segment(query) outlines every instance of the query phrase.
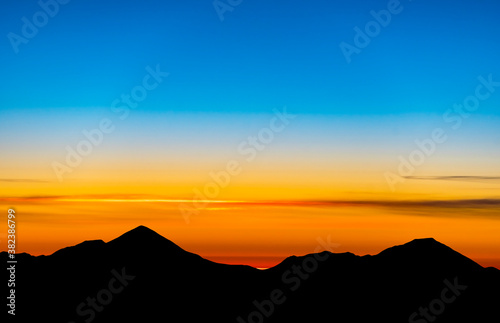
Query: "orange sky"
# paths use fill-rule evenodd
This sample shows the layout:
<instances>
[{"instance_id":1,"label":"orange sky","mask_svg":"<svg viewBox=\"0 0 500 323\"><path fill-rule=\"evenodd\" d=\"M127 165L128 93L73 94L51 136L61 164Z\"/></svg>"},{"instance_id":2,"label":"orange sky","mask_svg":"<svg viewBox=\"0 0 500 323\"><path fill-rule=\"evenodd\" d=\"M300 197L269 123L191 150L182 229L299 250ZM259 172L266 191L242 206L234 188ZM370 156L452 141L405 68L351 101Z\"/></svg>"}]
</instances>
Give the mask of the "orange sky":
<instances>
[{"instance_id":1,"label":"orange sky","mask_svg":"<svg viewBox=\"0 0 500 323\"><path fill-rule=\"evenodd\" d=\"M498 173L498 126L500 119L483 116L468 119L458 133L446 128L449 139L428 156L410 172L401 173L400 158L409 159L416 150L415 140L427 140L436 127L444 127L440 115L419 115L347 117L299 115L262 150L254 149L255 156L239 151L238 147L267 127L275 117L271 114L219 115L140 115L122 126L129 130L112 134L59 180L52 166L54 162L64 163L67 158L65 147L77 145L82 129L88 126L84 118L69 118L70 123L39 114L14 117L5 132L8 139L1 142L7 154L0 156L0 205L5 216L11 206L17 211L18 251L39 255L52 253L58 249L92 239L110 240L139 225L146 225L185 249L207 258L229 263L244 263L259 267L268 267L291 255L301 255L317 251L318 239L330 238L338 253L349 251L359 255L377 253L389 247L419 238L432 237L484 265L500 266L500 177ZM388 185L386 173L398 174L396 185ZM0 231L0 239L5 242L6 234ZM16 122L31 117L30 123ZM206 130L200 133L195 125ZM166 128L164 122L176 129ZM39 130L32 136L33 127Z\"/></svg>"},{"instance_id":2,"label":"orange sky","mask_svg":"<svg viewBox=\"0 0 500 323\"><path fill-rule=\"evenodd\" d=\"M500 222L498 218L500 203L489 204L484 201L441 201L371 202L367 201L321 202L211 202L190 217L188 222L179 210L179 202L153 197L153 199L121 196L42 198L3 198L0 202L6 214L9 207L15 207L17 222L17 251L38 255L51 253L63 247L94 239L110 240L140 224L148 226L188 251L196 253L215 261L227 263L242 263L265 268L276 264L289 255L302 255L327 249L326 240L331 242L333 252L352 252L359 255L375 254L391 246L404 243L416 238L432 237L485 266L500 266ZM4 240L7 233L1 233L0 238Z\"/></svg>"}]
</instances>

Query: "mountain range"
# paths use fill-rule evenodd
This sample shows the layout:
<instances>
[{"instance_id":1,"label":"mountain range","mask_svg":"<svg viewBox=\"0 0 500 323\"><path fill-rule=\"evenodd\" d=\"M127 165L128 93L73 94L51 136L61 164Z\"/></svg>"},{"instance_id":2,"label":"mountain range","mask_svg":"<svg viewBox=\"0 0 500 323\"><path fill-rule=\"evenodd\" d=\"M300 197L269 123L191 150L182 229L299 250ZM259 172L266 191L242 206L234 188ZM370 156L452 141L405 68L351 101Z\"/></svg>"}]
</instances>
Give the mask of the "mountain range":
<instances>
[{"instance_id":1,"label":"mountain range","mask_svg":"<svg viewBox=\"0 0 500 323\"><path fill-rule=\"evenodd\" d=\"M111 241L93 240L59 250L48 256L33 256L25 253L16 255L16 315L9 315L9 319L19 322L81 323L100 322L231 322L235 323L294 322L419 322L500 322L500 271L495 268L485 268L432 238L414 240L403 245L391 247L376 255L357 256L351 253L332 253L328 251L301 256L291 256L272 268L261 270L248 266L215 263L185 250L147 227L140 226ZM7 252L1 252L0 258L4 264L9 260ZM4 273L9 281L9 270Z\"/></svg>"}]
</instances>

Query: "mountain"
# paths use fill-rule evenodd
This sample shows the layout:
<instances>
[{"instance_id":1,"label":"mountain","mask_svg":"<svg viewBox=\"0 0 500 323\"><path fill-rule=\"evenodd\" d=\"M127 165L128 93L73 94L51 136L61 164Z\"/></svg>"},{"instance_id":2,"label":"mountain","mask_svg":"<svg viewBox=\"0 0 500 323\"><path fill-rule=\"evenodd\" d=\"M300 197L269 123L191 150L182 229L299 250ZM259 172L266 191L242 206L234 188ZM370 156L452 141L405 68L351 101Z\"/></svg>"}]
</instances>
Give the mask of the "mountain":
<instances>
[{"instance_id":1,"label":"mountain","mask_svg":"<svg viewBox=\"0 0 500 323\"><path fill-rule=\"evenodd\" d=\"M106 243L101 240L88 241L62 249L49 256L16 255L16 322L38 321L45 322L200 322L369 322L486 322L499 321L497 308L500 303L500 271L493 268L484 268L466 257L433 239L417 239L400 246L391 247L376 255L357 256L351 253L336 253L324 252L297 257L291 256L273 268L260 270L247 266L218 264L184 250L169 240L147 227L140 226ZM8 254L2 251L0 258L6 263Z\"/></svg>"}]
</instances>

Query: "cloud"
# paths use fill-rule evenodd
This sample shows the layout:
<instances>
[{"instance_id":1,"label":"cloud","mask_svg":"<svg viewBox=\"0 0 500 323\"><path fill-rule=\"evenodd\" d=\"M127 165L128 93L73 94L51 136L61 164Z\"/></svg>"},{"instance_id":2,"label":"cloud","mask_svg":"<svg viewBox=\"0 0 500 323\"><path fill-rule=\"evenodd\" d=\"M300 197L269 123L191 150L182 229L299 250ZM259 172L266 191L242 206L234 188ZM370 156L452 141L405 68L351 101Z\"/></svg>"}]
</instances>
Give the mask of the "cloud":
<instances>
[{"instance_id":1,"label":"cloud","mask_svg":"<svg viewBox=\"0 0 500 323\"><path fill-rule=\"evenodd\" d=\"M34 179L10 179L0 178L0 182L4 182L21 183L49 183L50 181Z\"/></svg>"},{"instance_id":2,"label":"cloud","mask_svg":"<svg viewBox=\"0 0 500 323\"><path fill-rule=\"evenodd\" d=\"M397 201L393 200L373 201L363 201L359 200L347 201L328 201L322 202L333 206L337 205L340 206L367 206L390 207L436 207L451 208L474 207L500 207L500 199L459 199L455 200L409 200Z\"/></svg>"},{"instance_id":3,"label":"cloud","mask_svg":"<svg viewBox=\"0 0 500 323\"><path fill-rule=\"evenodd\" d=\"M453 176L405 176L403 177L407 179L424 180L439 180L458 181L481 182L487 182L489 183L497 181L500 182L500 176L470 176L457 175Z\"/></svg>"},{"instance_id":4,"label":"cloud","mask_svg":"<svg viewBox=\"0 0 500 323\"><path fill-rule=\"evenodd\" d=\"M235 208L258 207L264 206L271 207L349 207L377 207L401 209L418 209L429 208L452 209L470 208L477 209L488 209L497 210L500 206L500 199L496 198L483 199L459 199L437 200L322 200L318 201L312 200L288 200L266 201L207 201L207 203L212 203L214 208ZM124 203L129 202L152 203L178 203L185 200L173 199L170 197L155 195L108 194L97 194L95 195L68 195L36 196L4 197L0 196L0 202L36 203L51 202L68 202L72 203L95 202L107 202Z\"/></svg>"}]
</instances>

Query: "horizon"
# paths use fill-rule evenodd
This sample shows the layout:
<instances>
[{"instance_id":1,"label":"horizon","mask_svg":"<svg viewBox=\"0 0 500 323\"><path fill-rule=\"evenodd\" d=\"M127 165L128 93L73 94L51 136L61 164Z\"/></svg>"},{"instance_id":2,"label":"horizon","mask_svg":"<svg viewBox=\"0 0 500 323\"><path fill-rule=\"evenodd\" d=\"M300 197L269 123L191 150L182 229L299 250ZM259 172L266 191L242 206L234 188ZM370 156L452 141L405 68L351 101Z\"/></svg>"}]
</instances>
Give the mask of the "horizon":
<instances>
[{"instance_id":1,"label":"horizon","mask_svg":"<svg viewBox=\"0 0 500 323\"><path fill-rule=\"evenodd\" d=\"M260 219L249 231L245 223L236 227L234 222L224 227L207 230L207 220L203 221L196 217L192 218L187 231L185 219L179 216L177 208L178 201L139 201L132 202L143 210L153 207L157 210L161 205L161 214L168 215L169 220L163 219L149 219L140 224L151 229L187 251L195 253L209 260L222 263L247 265L257 268L269 268L276 265L291 255L303 255L333 248L334 253L350 252L357 255L376 254L392 246L401 245L416 239L432 238L446 245L483 266L500 268L500 262L498 258L487 256L496 249L493 244L491 251L480 244L474 245L475 237L456 239L455 234L458 222L464 222L459 225L470 230L474 225L479 228L496 223L496 211L500 204L500 200L463 200L462 204L470 209L478 208L481 212L473 213L474 219L460 218L450 201L324 201L250 202L242 202L206 201L215 205L214 210L208 205L204 210L210 214L228 212L244 208L246 221ZM35 256L52 254L58 250L90 240L101 240L108 242L137 227L135 218L127 219L119 212L132 201L111 200L95 202L95 198L92 202L101 209L108 203L119 205L110 207L121 221L119 225L113 223L98 230L92 227L103 223L98 214L90 208L90 212L85 214L86 219L73 219L79 223L78 229L67 232L66 227L55 227L45 219L36 226L38 230L42 224L44 234L59 238L41 244L34 231L18 231L20 242L18 252L25 252ZM350 235L362 227L386 227L388 223L396 227L389 237L366 236L362 243ZM282 221L276 221L271 228L267 217L271 214L290 215L294 213L316 215L315 219L305 222L299 218L287 221L288 228L282 228ZM204 232L205 236L218 236L234 229L238 232L229 237L233 241L238 241L234 236L239 236L239 244L229 248L223 244L225 240L209 239L192 241L193 230L199 233ZM286 229L301 232L304 237L295 240L293 236L282 234L283 241L272 249L266 247L274 242L275 231ZM314 223L320 224L322 216L337 216L336 225L341 228L326 227L320 230L314 228ZM453 218L456 226L440 232L435 236L428 236L426 227L447 224ZM61 199L67 208L74 204L78 209L82 200L68 199ZM425 213L437 211L444 212L440 217L427 218ZM416 226L416 230L395 234L407 225ZM391 216L381 216L388 207L397 212ZM420 205L419 211L408 212L408 207ZM268 225L267 234L263 234L260 228L264 223ZM302 228L300 231L293 227L310 225L314 230ZM376 224L382 220L386 223L382 226ZM37 201L37 208L45 203ZM483 206L492 204L491 210ZM254 233L260 233L259 238L255 238ZM226 218L219 214L219 221ZM344 245L338 241L347 241ZM7 202L0 200L0 204ZM218 220L211 218L211 222Z\"/></svg>"},{"instance_id":2,"label":"horizon","mask_svg":"<svg viewBox=\"0 0 500 323\"><path fill-rule=\"evenodd\" d=\"M320 0L306 4L298 1L153 1L147 2L46 0L31 2L6 0L1 21L0 68L3 72L0 82L0 204L3 219L11 208L16 212L16 251L44 255L86 239L110 239L137 222L155 228L168 239L203 257L265 267L289 255L311 253L329 239L339 252L367 254L420 237L432 237L484 266L500 267L500 47L499 2L410 0L336 1ZM7 249L7 229L0 232L1 251Z\"/></svg>"},{"instance_id":3,"label":"horizon","mask_svg":"<svg viewBox=\"0 0 500 323\"><path fill-rule=\"evenodd\" d=\"M333 249L337 248L338 245L329 241L322 241L321 245L323 248L318 248L313 252L307 254L295 255L290 255L285 258L277 258L273 261L279 260L276 263L272 261L272 265L265 267L260 267L243 262L239 262L234 259L243 259L248 262L248 257L240 257L236 256L228 258L220 257L221 261L217 261L217 257L204 258L217 263L233 265L245 265L253 267L256 269L263 270L274 267L291 257L305 257L312 254L327 252L334 254L341 254L346 252L334 252ZM159 233L153 229L143 225L139 225L131 229L110 240L106 241L101 239L91 240L85 240L75 245L69 246L56 250L54 253L68 247L73 247L87 242L100 241L106 244L110 242L118 239L130 232L136 231L139 229L145 229L154 234L159 235L182 249L186 252L191 252L190 250L186 250L179 245ZM432 237L427 237L423 238L416 238L399 245L389 246L378 252L373 254L363 254L365 255L353 254L360 257L369 255L370 256L374 256L394 247L400 247L416 241L431 240L435 243L446 246L446 245L437 240ZM483 266L484 268L491 267L495 268L495 266ZM259 261L262 261L262 257L254 257L259 259ZM32 256L42 256L42 255L36 255L28 254ZM458 252L452 248L451 248L452 251ZM54 254L44 255L43 256L49 256ZM266 258L275 258L273 257L263 257ZM144 238L144 236L140 236L139 238ZM462 256L467 257L465 256L459 252ZM500 270L497 266L496 269ZM233 260L228 262L227 260Z\"/></svg>"}]
</instances>

